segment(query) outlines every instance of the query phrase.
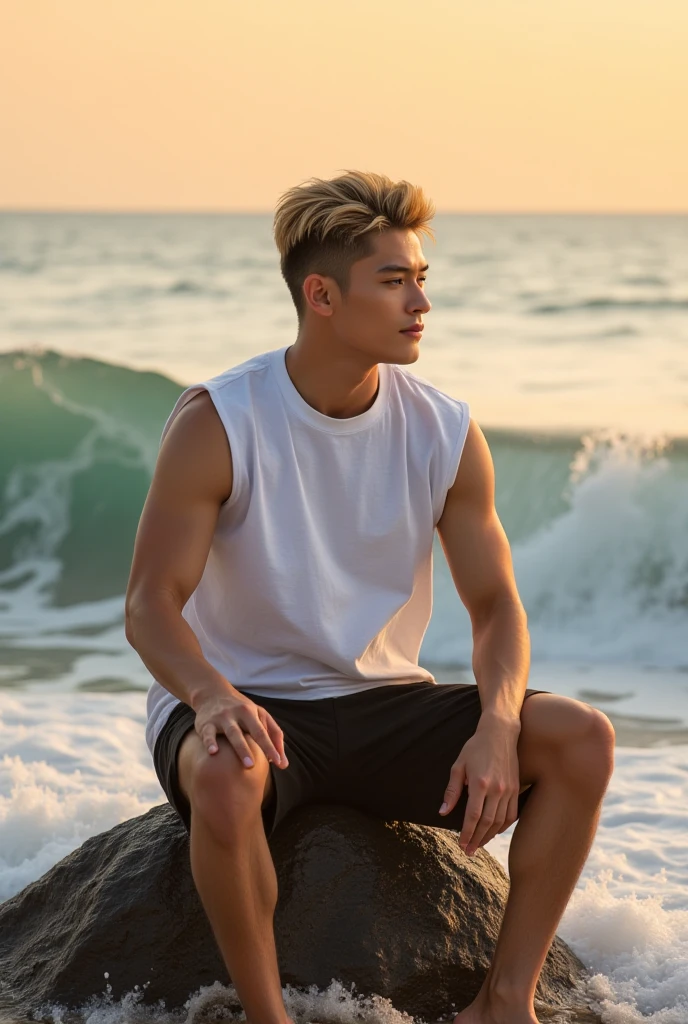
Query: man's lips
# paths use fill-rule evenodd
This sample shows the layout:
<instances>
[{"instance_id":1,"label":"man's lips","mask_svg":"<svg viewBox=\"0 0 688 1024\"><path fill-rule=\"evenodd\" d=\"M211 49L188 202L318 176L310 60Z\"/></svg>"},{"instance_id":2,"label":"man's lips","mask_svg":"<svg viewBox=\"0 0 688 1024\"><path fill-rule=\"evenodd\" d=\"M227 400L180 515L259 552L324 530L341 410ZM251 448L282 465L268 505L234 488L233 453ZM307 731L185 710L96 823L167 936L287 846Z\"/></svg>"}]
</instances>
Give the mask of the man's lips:
<instances>
[{"instance_id":1,"label":"man's lips","mask_svg":"<svg viewBox=\"0 0 688 1024\"><path fill-rule=\"evenodd\" d=\"M401 333L415 333L419 334L422 333L424 326L423 324L415 324L407 328L402 329Z\"/></svg>"}]
</instances>

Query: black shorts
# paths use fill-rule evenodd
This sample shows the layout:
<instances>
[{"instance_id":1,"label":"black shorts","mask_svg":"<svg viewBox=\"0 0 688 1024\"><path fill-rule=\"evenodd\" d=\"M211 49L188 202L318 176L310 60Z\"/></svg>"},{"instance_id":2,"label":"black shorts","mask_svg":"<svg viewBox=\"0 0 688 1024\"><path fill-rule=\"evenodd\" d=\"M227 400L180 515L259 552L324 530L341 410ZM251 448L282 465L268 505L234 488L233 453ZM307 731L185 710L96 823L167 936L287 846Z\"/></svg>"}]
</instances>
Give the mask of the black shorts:
<instances>
[{"instance_id":1,"label":"black shorts","mask_svg":"<svg viewBox=\"0 0 688 1024\"><path fill-rule=\"evenodd\" d=\"M285 751L290 765L285 770L269 763L274 789L262 813L267 838L294 807L310 803L345 804L385 820L396 820L460 830L468 797L467 786L450 814L438 814L452 766L466 741L475 733L482 710L477 684L437 684L422 682L387 684L339 697L310 700L264 697L242 690L249 699L265 708L283 730ZM178 786L177 754L183 736L194 726L195 712L185 703L176 704L158 736L154 751L155 771L169 801L190 832L191 807ZM530 792L528 788L519 795L519 815ZM548 691L528 688L525 697Z\"/></svg>"}]
</instances>

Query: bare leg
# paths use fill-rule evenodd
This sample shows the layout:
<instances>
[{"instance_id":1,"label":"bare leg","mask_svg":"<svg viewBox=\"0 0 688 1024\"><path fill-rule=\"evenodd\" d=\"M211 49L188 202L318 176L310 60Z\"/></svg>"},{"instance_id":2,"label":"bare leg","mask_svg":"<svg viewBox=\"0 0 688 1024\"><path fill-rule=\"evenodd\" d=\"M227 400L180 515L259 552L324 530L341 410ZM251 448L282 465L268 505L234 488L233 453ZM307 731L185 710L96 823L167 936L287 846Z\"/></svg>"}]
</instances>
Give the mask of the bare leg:
<instances>
[{"instance_id":1,"label":"bare leg","mask_svg":"<svg viewBox=\"0 0 688 1024\"><path fill-rule=\"evenodd\" d=\"M531 793L515 828L509 851L510 891L491 966L476 999L453 1019L457 1024L537 1024L533 1002L537 981L558 925L574 889L594 839L603 797L613 769L614 732L606 716L583 704L555 695L535 694L524 703L518 751L522 787L532 784Z\"/></svg>"},{"instance_id":2,"label":"bare leg","mask_svg":"<svg viewBox=\"0 0 688 1024\"><path fill-rule=\"evenodd\" d=\"M283 1002L274 937L273 919L277 898L277 880L261 817L261 806L269 797L272 787L267 759L253 739L246 735L255 766L249 770L242 766L226 739L218 737L219 753L209 756L197 734L192 729L184 739L179 752L180 783L191 804L191 865L194 881L228 971L250 1024L287 1024L290 1020Z\"/></svg>"}]
</instances>

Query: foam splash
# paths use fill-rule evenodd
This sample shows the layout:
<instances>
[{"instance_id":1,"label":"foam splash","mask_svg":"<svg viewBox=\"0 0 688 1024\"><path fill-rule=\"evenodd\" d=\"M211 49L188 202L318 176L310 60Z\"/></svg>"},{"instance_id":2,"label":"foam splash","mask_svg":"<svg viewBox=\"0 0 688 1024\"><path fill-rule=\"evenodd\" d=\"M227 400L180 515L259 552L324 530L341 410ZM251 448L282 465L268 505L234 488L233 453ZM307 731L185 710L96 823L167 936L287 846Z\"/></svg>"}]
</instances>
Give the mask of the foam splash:
<instances>
[{"instance_id":1,"label":"foam splash","mask_svg":"<svg viewBox=\"0 0 688 1024\"><path fill-rule=\"evenodd\" d=\"M143 1005L144 990L138 988L115 1002L107 989L102 997L91 1000L78 1010L70 1012L60 1005L44 1006L36 1011L35 1019L57 1024L73 1024L76 1014L80 1024L209 1024L214 1021L245 1022L245 1017L234 986L215 983L197 990L179 1011L166 1010L163 1003L152 1006ZM333 978L329 986L321 991L314 985L306 989L297 989L288 984L283 990L283 997L287 1013L296 1024L355 1024L412 1024L413 1016L394 1008L389 1000L377 995L365 996L355 994L355 985L349 989Z\"/></svg>"},{"instance_id":2,"label":"foam splash","mask_svg":"<svg viewBox=\"0 0 688 1024\"><path fill-rule=\"evenodd\" d=\"M582 887L575 890L558 933L594 971L587 987L587 993L597 1004L605 1024L686 1024L688 1020L688 910L665 911L661 895L639 898L634 894L620 897L609 890L613 872L603 872L598 878L587 878Z\"/></svg>"}]
</instances>

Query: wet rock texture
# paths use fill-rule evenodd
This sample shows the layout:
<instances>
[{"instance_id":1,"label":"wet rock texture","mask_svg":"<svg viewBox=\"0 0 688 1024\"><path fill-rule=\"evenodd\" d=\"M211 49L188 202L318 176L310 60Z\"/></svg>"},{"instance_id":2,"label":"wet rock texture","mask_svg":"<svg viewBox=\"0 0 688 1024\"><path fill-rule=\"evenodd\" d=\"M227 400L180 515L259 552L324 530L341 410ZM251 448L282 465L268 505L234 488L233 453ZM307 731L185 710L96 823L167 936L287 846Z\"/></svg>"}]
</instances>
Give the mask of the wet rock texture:
<instances>
[{"instance_id":1,"label":"wet rock texture","mask_svg":"<svg viewBox=\"0 0 688 1024\"><path fill-rule=\"evenodd\" d=\"M270 839L280 893L274 921L282 985L326 988L334 978L359 995L379 994L415 1017L434 1020L465 1007L477 991L491 959L508 891L508 879L498 862L482 848L473 859L463 854L454 831L398 822L384 822L342 805L314 805L299 808L284 820ZM180 1007L199 986L230 982L196 892L189 868L188 836L172 810L166 803L91 839L0 908L0 1009L18 1018L50 1002L77 1008L110 985L114 999L145 985L145 1004L164 999L167 1008ZM584 966L562 940L555 938L538 982L537 1005L575 1021L564 1009L576 1004L587 1021L577 983L585 978Z\"/></svg>"}]
</instances>

